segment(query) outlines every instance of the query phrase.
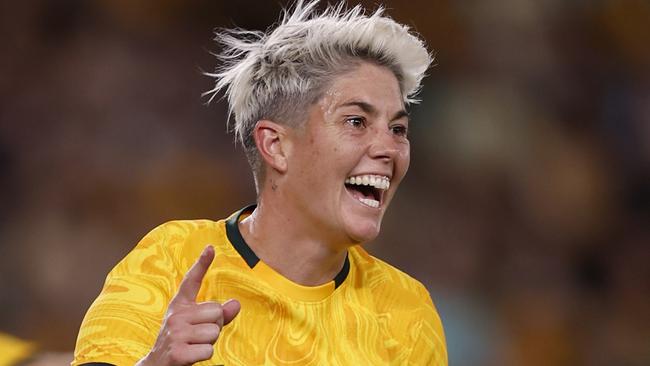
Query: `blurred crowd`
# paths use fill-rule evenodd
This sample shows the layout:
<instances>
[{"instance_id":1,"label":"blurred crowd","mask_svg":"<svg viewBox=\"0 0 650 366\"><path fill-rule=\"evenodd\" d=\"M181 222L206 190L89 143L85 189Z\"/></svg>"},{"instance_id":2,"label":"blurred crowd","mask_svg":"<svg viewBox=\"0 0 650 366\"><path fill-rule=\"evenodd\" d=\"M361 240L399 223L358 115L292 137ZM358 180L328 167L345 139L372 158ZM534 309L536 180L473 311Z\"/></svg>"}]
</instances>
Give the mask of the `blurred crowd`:
<instances>
[{"instance_id":1,"label":"blurred crowd","mask_svg":"<svg viewBox=\"0 0 650 366\"><path fill-rule=\"evenodd\" d=\"M551 365L638 366L650 364L650 52L650 2L643 0L562 0L433 1L385 2L389 14L420 32L437 58L421 94L422 104L411 107L412 166L385 220L381 236L368 249L426 283L445 324L451 366ZM71 352L83 314L101 289L105 275L146 232L164 221L183 218L221 218L255 200L254 189L246 160L227 132L227 105L219 100L207 106L201 92L211 89L212 80L201 74L216 66L211 39L214 27L265 28L275 21L283 1L150 0L34 0L0 3L0 30L5 44L0 67L0 331L28 340L40 351Z\"/></svg>"}]
</instances>

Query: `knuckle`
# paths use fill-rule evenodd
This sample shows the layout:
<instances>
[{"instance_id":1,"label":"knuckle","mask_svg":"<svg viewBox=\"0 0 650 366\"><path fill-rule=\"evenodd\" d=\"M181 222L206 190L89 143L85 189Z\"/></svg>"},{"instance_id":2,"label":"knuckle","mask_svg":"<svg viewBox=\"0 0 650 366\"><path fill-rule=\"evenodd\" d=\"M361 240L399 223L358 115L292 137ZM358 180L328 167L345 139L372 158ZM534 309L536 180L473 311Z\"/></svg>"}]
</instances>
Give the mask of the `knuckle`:
<instances>
[{"instance_id":1,"label":"knuckle","mask_svg":"<svg viewBox=\"0 0 650 366\"><path fill-rule=\"evenodd\" d=\"M221 309L221 305L216 302L205 302L201 304L202 306L211 311L218 311Z\"/></svg>"},{"instance_id":2,"label":"knuckle","mask_svg":"<svg viewBox=\"0 0 650 366\"><path fill-rule=\"evenodd\" d=\"M175 330L179 328L180 324L180 320L176 317L171 317L167 319L166 323L166 327L168 331L171 330Z\"/></svg>"},{"instance_id":3,"label":"knuckle","mask_svg":"<svg viewBox=\"0 0 650 366\"><path fill-rule=\"evenodd\" d=\"M173 327L166 327L164 333L165 337L171 340L176 341L183 339L184 335L184 327L175 326Z\"/></svg>"},{"instance_id":4,"label":"knuckle","mask_svg":"<svg viewBox=\"0 0 650 366\"><path fill-rule=\"evenodd\" d=\"M218 334L220 332L221 328L218 324L212 323L210 325L209 323L211 333L214 334Z\"/></svg>"},{"instance_id":5,"label":"knuckle","mask_svg":"<svg viewBox=\"0 0 650 366\"><path fill-rule=\"evenodd\" d=\"M193 332L193 336L195 339L199 339L207 343L215 343L220 333L220 329L218 325L213 323L200 324L201 325L194 328Z\"/></svg>"},{"instance_id":6,"label":"knuckle","mask_svg":"<svg viewBox=\"0 0 650 366\"><path fill-rule=\"evenodd\" d=\"M201 359L205 360L209 359L213 356L214 350L212 346L213 345L205 344L207 345L202 345L197 352L198 353L200 354Z\"/></svg>"},{"instance_id":7,"label":"knuckle","mask_svg":"<svg viewBox=\"0 0 650 366\"><path fill-rule=\"evenodd\" d=\"M222 307L218 303L212 302L208 302L198 305L200 306L200 310L199 311L206 316L207 316L215 321L223 317L223 311Z\"/></svg>"},{"instance_id":8,"label":"knuckle","mask_svg":"<svg viewBox=\"0 0 650 366\"><path fill-rule=\"evenodd\" d=\"M169 360L170 360L172 364L182 364L186 362L186 357L185 350L184 348L177 345L176 346L172 346L169 353Z\"/></svg>"},{"instance_id":9,"label":"knuckle","mask_svg":"<svg viewBox=\"0 0 650 366\"><path fill-rule=\"evenodd\" d=\"M211 324L209 330L208 336L210 340L211 344L212 343L216 342L220 334L221 328L216 324Z\"/></svg>"}]
</instances>

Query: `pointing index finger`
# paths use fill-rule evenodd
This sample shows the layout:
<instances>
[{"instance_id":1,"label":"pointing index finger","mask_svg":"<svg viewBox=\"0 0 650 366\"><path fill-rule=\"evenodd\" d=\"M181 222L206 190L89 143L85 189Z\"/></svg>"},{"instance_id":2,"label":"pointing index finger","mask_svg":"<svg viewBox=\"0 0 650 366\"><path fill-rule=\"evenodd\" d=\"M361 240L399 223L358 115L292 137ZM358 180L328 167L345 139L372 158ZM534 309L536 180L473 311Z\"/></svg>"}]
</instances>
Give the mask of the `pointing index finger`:
<instances>
[{"instance_id":1,"label":"pointing index finger","mask_svg":"<svg viewBox=\"0 0 650 366\"><path fill-rule=\"evenodd\" d=\"M215 254L214 248L209 245L202 252L200 256L190 269L187 272L180 285L177 293L172 301L174 302L189 303L194 303L201 286L202 281L214 258Z\"/></svg>"}]
</instances>

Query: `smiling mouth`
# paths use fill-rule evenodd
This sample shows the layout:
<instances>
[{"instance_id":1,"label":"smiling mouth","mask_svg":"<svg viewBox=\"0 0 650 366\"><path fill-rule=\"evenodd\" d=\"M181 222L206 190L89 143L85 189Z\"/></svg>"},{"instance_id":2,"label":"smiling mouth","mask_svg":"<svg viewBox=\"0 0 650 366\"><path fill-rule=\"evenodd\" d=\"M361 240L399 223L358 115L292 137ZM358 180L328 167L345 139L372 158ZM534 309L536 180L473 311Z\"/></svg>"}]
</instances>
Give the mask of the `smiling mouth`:
<instances>
[{"instance_id":1,"label":"smiling mouth","mask_svg":"<svg viewBox=\"0 0 650 366\"><path fill-rule=\"evenodd\" d=\"M345 180L346 190L356 199L368 207L376 208L380 207L383 200L384 192L387 191L390 186L390 178L386 176L376 175L359 175L350 177Z\"/></svg>"}]
</instances>

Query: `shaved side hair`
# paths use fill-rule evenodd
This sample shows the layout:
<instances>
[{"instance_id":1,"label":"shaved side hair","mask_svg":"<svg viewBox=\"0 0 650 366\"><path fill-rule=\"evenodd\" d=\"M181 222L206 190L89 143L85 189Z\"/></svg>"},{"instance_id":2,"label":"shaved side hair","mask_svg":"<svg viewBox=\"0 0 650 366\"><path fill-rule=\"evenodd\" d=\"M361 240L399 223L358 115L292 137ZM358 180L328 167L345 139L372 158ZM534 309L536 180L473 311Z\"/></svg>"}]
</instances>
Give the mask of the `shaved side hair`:
<instances>
[{"instance_id":1,"label":"shaved side hair","mask_svg":"<svg viewBox=\"0 0 650 366\"><path fill-rule=\"evenodd\" d=\"M234 131L236 140L243 144L248 160L252 167L257 188L262 166L253 137L253 131L258 120L266 119L294 127L300 126L306 119L306 111L313 103L317 102L334 78L353 69L363 61L372 62L390 69L398 80L405 105L418 102L416 96L422 79L432 60L422 40L407 27L386 16L382 6L368 16L360 5L347 10L343 3L328 5L322 12L317 12L316 7L319 1L308 1L298 0L292 8L285 9L277 26L265 32L236 29L226 29L218 31L215 39L223 48L217 56L220 60L220 65L215 72L205 74L216 79L215 87L203 94L211 101L223 89L229 104L229 124Z\"/></svg>"}]
</instances>

